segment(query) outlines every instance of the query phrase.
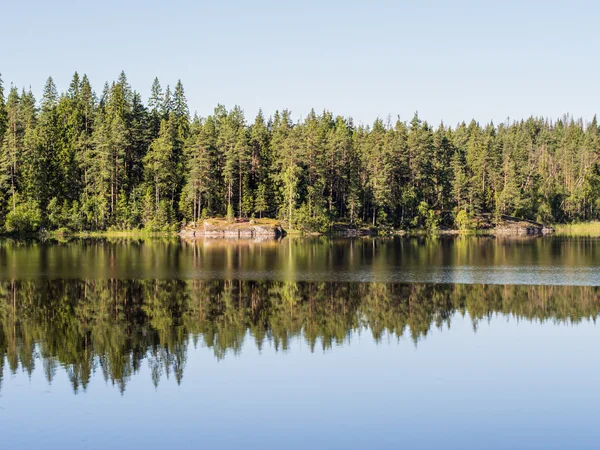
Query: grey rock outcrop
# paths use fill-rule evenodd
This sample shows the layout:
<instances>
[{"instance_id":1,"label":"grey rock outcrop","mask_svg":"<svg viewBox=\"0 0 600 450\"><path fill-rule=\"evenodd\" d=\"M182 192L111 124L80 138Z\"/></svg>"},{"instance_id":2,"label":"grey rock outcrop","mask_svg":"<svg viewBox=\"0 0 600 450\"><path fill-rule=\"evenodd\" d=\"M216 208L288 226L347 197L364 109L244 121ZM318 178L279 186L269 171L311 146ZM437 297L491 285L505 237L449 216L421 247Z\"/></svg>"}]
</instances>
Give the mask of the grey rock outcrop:
<instances>
[{"instance_id":1,"label":"grey rock outcrop","mask_svg":"<svg viewBox=\"0 0 600 450\"><path fill-rule=\"evenodd\" d=\"M273 225L257 224L249 222L226 224L215 224L208 221L204 221L201 227L191 224L184 227L180 230L180 236L187 238L205 238L209 237L218 238L239 238L243 239L264 238L280 238L286 233L280 225Z\"/></svg>"}]
</instances>

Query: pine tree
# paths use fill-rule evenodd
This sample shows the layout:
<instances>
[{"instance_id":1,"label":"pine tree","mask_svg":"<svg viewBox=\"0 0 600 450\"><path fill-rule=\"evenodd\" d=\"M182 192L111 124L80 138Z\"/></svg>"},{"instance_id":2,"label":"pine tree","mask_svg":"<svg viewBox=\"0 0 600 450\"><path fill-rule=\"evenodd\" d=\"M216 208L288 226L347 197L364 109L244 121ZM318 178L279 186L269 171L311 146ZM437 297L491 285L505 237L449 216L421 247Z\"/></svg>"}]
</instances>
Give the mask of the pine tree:
<instances>
[{"instance_id":1,"label":"pine tree","mask_svg":"<svg viewBox=\"0 0 600 450\"><path fill-rule=\"evenodd\" d=\"M311 111L299 129L303 131L303 140L302 147L304 151L306 168L304 176L306 185L306 201L309 217L313 217L316 210L320 210L326 200L325 200L327 180L325 176L327 161L326 149L327 127L322 123L327 119L317 116L314 110Z\"/></svg>"},{"instance_id":2,"label":"pine tree","mask_svg":"<svg viewBox=\"0 0 600 450\"><path fill-rule=\"evenodd\" d=\"M78 144L78 162L80 170L83 174L83 190L80 202L84 208L88 204L89 194L89 178L87 170L90 164L89 160L91 152L93 136L93 126L95 117L96 103L96 98L87 75L84 75L81 82L80 93L80 98L83 122Z\"/></svg>"},{"instance_id":3,"label":"pine tree","mask_svg":"<svg viewBox=\"0 0 600 450\"><path fill-rule=\"evenodd\" d=\"M249 140L250 152L250 188L256 191L255 210L261 216L269 211L269 201L272 188L271 171L272 157L270 151L270 134L261 109L259 111L251 128ZM258 191L262 185L262 190L260 196Z\"/></svg>"},{"instance_id":4,"label":"pine tree","mask_svg":"<svg viewBox=\"0 0 600 450\"><path fill-rule=\"evenodd\" d=\"M160 130L160 123L163 116L163 109L165 98L158 78L156 76L151 87L151 93L148 100L149 122L148 126L149 128L148 132L150 139L154 139L158 134Z\"/></svg>"},{"instance_id":5,"label":"pine tree","mask_svg":"<svg viewBox=\"0 0 600 450\"><path fill-rule=\"evenodd\" d=\"M94 229L103 229L108 223L110 216L111 187L112 161L110 138L110 123L103 108L100 108L96 116L94 123L94 128L92 140L93 144L90 150L90 156L86 163L86 171L89 180L87 189L88 195L85 208L87 215L87 219L92 225Z\"/></svg>"},{"instance_id":6,"label":"pine tree","mask_svg":"<svg viewBox=\"0 0 600 450\"><path fill-rule=\"evenodd\" d=\"M408 137L409 161L409 168L411 175L411 182L414 183L415 188L418 193L418 202L424 201L428 204L432 204L434 200L433 173L433 166L432 168L433 156L432 133L427 123L421 121L416 112L410 124L410 129Z\"/></svg>"},{"instance_id":7,"label":"pine tree","mask_svg":"<svg viewBox=\"0 0 600 450\"><path fill-rule=\"evenodd\" d=\"M465 165L464 157L460 150L456 150L453 155L451 161L451 169L453 174L452 181L452 191L453 201L456 206L457 213L466 209L469 187L469 181L464 169Z\"/></svg>"},{"instance_id":8,"label":"pine tree","mask_svg":"<svg viewBox=\"0 0 600 450\"><path fill-rule=\"evenodd\" d=\"M45 149L40 143L40 137L44 136L45 114L39 114L36 105L36 101L32 92L23 92L20 99L20 114L23 125L23 147L21 171L22 178L21 189L21 196L28 202L42 202L50 196L44 194L48 192L49 178L53 172L52 170L52 160L49 160Z\"/></svg>"},{"instance_id":9,"label":"pine tree","mask_svg":"<svg viewBox=\"0 0 600 450\"><path fill-rule=\"evenodd\" d=\"M286 220L290 228L294 228L294 211L297 205L298 188L301 174L302 172L300 164L304 157L302 145L302 136L300 127L292 127L289 110L284 110L274 124L273 137L271 142L273 147L274 158L275 179L279 189L280 195L279 211L283 219Z\"/></svg>"},{"instance_id":10,"label":"pine tree","mask_svg":"<svg viewBox=\"0 0 600 450\"><path fill-rule=\"evenodd\" d=\"M416 194L414 186L411 183L411 173L409 167L408 129L405 123L398 118L393 129L388 131L388 136L387 145L389 146L390 160L392 167L392 173L390 182L391 194L391 205L394 211L394 222L404 226L406 211L413 209L416 202Z\"/></svg>"},{"instance_id":11,"label":"pine tree","mask_svg":"<svg viewBox=\"0 0 600 450\"><path fill-rule=\"evenodd\" d=\"M453 152L450 144L444 124L442 123L434 133L433 138L432 183L433 181L434 193L433 205L436 209L444 210L446 206L446 202L450 195L452 173L451 172L451 160Z\"/></svg>"},{"instance_id":12,"label":"pine tree","mask_svg":"<svg viewBox=\"0 0 600 450\"><path fill-rule=\"evenodd\" d=\"M249 173L251 166L251 157L246 128L242 125L238 130L236 138L235 148L235 152L237 156L237 171L238 193L238 217L247 216L252 213L253 200L249 185Z\"/></svg>"},{"instance_id":13,"label":"pine tree","mask_svg":"<svg viewBox=\"0 0 600 450\"><path fill-rule=\"evenodd\" d=\"M369 173L368 184L371 200L372 225L376 226L378 214L383 220L387 219L385 209L391 206L392 182L392 174L391 143L389 139L389 134L381 120L377 119L374 123L367 140L363 156L366 168Z\"/></svg>"},{"instance_id":14,"label":"pine tree","mask_svg":"<svg viewBox=\"0 0 600 450\"><path fill-rule=\"evenodd\" d=\"M222 172L226 190L227 208L234 210L233 202L234 190L234 182L239 181L241 188L241 182L240 160L247 161L239 155L247 153L247 144L243 133L244 121L243 113L239 107L236 107L228 113L222 114L221 124L218 135L217 149L222 156L223 163ZM240 197L237 202L240 203ZM244 165L241 169L244 170Z\"/></svg>"},{"instance_id":15,"label":"pine tree","mask_svg":"<svg viewBox=\"0 0 600 450\"><path fill-rule=\"evenodd\" d=\"M343 117L337 116L327 139L327 154L329 163L328 178L328 208L331 215L335 206L339 215L342 217L345 213L349 184L349 180L351 175L349 168L352 150L351 143L351 131L349 125Z\"/></svg>"},{"instance_id":16,"label":"pine tree","mask_svg":"<svg viewBox=\"0 0 600 450\"><path fill-rule=\"evenodd\" d=\"M213 181L213 158L214 152L211 148L209 132L206 124L201 125L197 124L198 130L192 134L187 143L186 148L186 183L184 189L184 195L183 199L184 205L188 204L188 211L191 211L191 217L185 213L184 217L191 218L194 223L198 222L202 216L202 211L209 208L209 197Z\"/></svg>"},{"instance_id":17,"label":"pine tree","mask_svg":"<svg viewBox=\"0 0 600 450\"><path fill-rule=\"evenodd\" d=\"M262 183L257 187L256 197L254 205L254 210L258 213L260 218L262 218L263 214L268 211L269 207L267 193L267 189L266 184Z\"/></svg>"},{"instance_id":18,"label":"pine tree","mask_svg":"<svg viewBox=\"0 0 600 450\"><path fill-rule=\"evenodd\" d=\"M151 142L155 137L152 132L152 118L143 104L139 93L134 92L133 95L130 118L128 127L129 143L128 150L126 154L126 184L123 190L129 197L138 185L139 186L144 182L144 176L143 159Z\"/></svg>"},{"instance_id":19,"label":"pine tree","mask_svg":"<svg viewBox=\"0 0 600 450\"><path fill-rule=\"evenodd\" d=\"M0 74L0 145L2 144L4 136L8 126L8 117L6 107L6 101L4 91L3 83L1 73Z\"/></svg>"},{"instance_id":20,"label":"pine tree","mask_svg":"<svg viewBox=\"0 0 600 450\"><path fill-rule=\"evenodd\" d=\"M176 135L175 124L173 119L162 119L159 137L154 140L151 144L147 154L144 158L144 168L147 184L153 188L154 194L154 207L157 212L161 205L161 201L169 202L171 209L175 200L176 180L176 163L174 158Z\"/></svg>"},{"instance_id":21,"label":"pine tree","mask_svg":"<svg viewBox=\"0 0 600 450\"><path fill-rule=\"evenodd\" d=\"M10 197L10 207L14 212L16 208L16 200L19 164L18 157L21 152L22 144L22 124L20 120L20 116L19 105L20 101L17 88L13 86L10 90L6 103L7 129L4 134L0 158L0 187L5 191L5 195Z\"/></svg>"},{"instance_id":22,"label":"pine tree","mask_svg":"<svg viewBox=\"0 0 600 450\"><path fill-rule=\"evenodd\" d=\"M161 111L162 115L162 118L166 118L170 116L170 115L173 110L174 105L173 104L173 100L171 90L169 85L167 85L164 95L163 100Z\"/></svg>"},{"instance_id":23,"label":"pine tree","mask_svg":"<svg viewBox=\"0 0 600 450\"><path fill-rule=\"evenodd\" d=\"M112 221L117 219L116 205L118 204L118 197L120 192L126 188L128 182L127 177L127 166L128 154L131 148L131 136L129 131L133 94L127 81L124 73L122 72L118 81L111 86L106 102L105 113L105 122L108 141L108 147L110 154L110 165L108 171L110 175L110 216Z\"/></svg>"}]
</instances>

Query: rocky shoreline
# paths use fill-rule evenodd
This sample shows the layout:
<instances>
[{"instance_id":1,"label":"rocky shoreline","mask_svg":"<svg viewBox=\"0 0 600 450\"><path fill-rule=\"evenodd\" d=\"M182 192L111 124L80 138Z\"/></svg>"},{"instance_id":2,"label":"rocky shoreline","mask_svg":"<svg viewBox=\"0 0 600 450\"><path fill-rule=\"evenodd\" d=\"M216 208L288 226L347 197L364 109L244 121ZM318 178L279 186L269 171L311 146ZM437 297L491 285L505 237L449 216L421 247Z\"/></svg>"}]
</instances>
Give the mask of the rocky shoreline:
<instances>
[{"instance_id":1,"label":"rocky shoreline","mask_svg":"<svg viewBox=\"0 0 600 450\"><path fill-rule=\"evenodd\" d=\"M497 236L506 237L515 236L519 237L524 236L544 236L553 234L555 231L553 228L534 221L503 215L500 218L501 222L496 224L487 230L490 234Z\"/></svg>"},{"instance_id":2,"label":"rocky shoreline","mask_svg":"<svg viewBox=\"0 0 600 450\"><path fill-rule=\"evenodd\" d=\"M277 223L258 223L252 220L248 221L240 221L231 223L224 221L212 221L206 220L201 224L188 224L180 230L179 235L184 238L224 238L243 239L266 238L279 238L285 236L285 230Z\"/></svg>"},{"instance_id":3,"label":"rocky shoreline","mask_svg":"<svg viewBox=\"0 0 600 450\"><path fill-rule=\"evenodd\" d=\"M240 219L233 221L229 221L222 219L208 219L200 223L190 223L181 228L178 234L184 239L207 238L248 239L276 239L284 237L287 233L278 221L269 219L246 220ZM471 231L480 234L501 237L534 237L550 235L556 232L553 228L533 221L506 216L501 216L499 222L493 222L489 214L483 214L477 217L477 227ZM404 235L421 234L424 232L415 231L393 230L382 231L375 228L361 228L336 224L331 229L328 235L335 237L356 237L381 234L388 235ZM442 228L433 233L440 235L457 235L465 232L451 228Z\"/></svg>"}]
</instances>

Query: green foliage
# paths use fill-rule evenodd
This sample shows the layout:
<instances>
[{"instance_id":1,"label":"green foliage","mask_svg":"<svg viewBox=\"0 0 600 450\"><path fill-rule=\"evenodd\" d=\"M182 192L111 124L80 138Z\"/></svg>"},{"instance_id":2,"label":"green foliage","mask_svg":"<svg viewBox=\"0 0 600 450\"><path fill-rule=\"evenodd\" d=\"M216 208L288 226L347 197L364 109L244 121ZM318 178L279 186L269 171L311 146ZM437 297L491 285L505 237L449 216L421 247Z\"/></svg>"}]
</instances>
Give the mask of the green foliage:
<instances>
[{"instance_id":1,"label":"green foliage","mask_svg":"<svg viewBox=\"0 0 600 450\"><path fill-rule=\"evenodd\" d=\"M58 199L55 197L53 197L47 206L46 211L48 219L48 224L53 228L57 228L63 223L64 219L62 216L62 212L60 207L58 203Z\"/></svg>"},{"instance_id":2,"label":"green foliage","mask_svg":"<svg viewBox=\"0 0 600 450\"><path fill-rule=\"evenodd\" d=\"M415 225L423 228L431 232L436 231L439 225L440 220L438 215L435 210L431 209L426 202L422 201L418 206L417 211L417 215L415 218Z\"/></svg>"},{"instance_id":3,"label":"green foliage","mask_svg":"<svg viewBox=\"0 0 600 450\"><path fill-rule=\"evenodd\" d=\"M96 96L87 77L75 73L66 92L60 94L51 77L45 84L39 109L32 93L10 87L6 96L0 79L0 227L7 229L18 222L17 199L29 205L39 204L39 226L86 231L141 228L162 229L212 216L279 218L291 228L322 230L329 221L369 224L380 227L416 227L434 231L439 225L439 218L452 211L514 216L551 223L600 220L600 128L595 117L589 124L566 116L554 122L538 118L499 124L461 123L455 128L431 126L416 113L410 122L377 119L371 126L357 125L349 118L311 111L303 121L294 122L288 110L278 111L266 118L261 110L249 125L240 106L229 109L219 104L209 116L191 118L182 82L163 90L157 78L153 82L147 108L122 73ZM470 228L465 219L456 223Z\"/></svg>"},{"instance_id":4,"label":"green foliage","mask_svg":"<svg viewBox=\"0 0 600 450\"><path fill-rule=\"evenodd\" d=\"M146 230L154 232L169 231L175 231L177 227L174 218L174 212L169 202L165 200L161 200L157 208L152 215L151 219L146 222L145 227Z\"/></svg>"},{"instance_id":5,"label":"green foliage","mask_svg":"<svg viewBox=\"0 0 600 450\"><path fill-rule=\"evenodd\" d=\"M331 227L332 223L328 217L327 212L324 208L315 208L311 211L306 203L298 208L294 213L294 223L296 229L306 232L313 232L326 233Z\"/></svg>"},{"instance_id":6,"label":"green foliage","mask_svg":"<svg viewBox=\"0 0 600 450\"><path fill-rule=\"evenodd\" d=\"M62 236L68 236L70 233L71 235L71 230L69 228L65 227L62 227L56 230L56 234Z\"/></svg>"},{"instance_id":7,"label":"green foliage","mask_svg":"<svg viewBox=\"0 0 600 450\"><path fill-rule=\"evenodd\" d=\"M15 208L10 210L7 215L5 223L5 231L12 233L30 233L38 231L42 223L41 211L38 204L34 201L26 203L18 203Z\"/></svg>"},{"instance_id":8,"label":"green foliage","mask_svg":"<svg viewBox=\"0 0 600 450\"><path fill-rule=\"evenodd\" d=\"M259 214L260 218L267 211L269 207L267 195L267 188L265 184L261 183L258 187L256 195L256 199L254 203L254 208L255 212Z\"/></svg>"},{"instance_id":9,"label":"green foliage","mask_svg":"<svg viewBox=\"0 0 600 450\"><path fill-rule=\"evenodd\" d=\"M85 217L81 209L79 202L76 199L72 204L68 216L68 229L75 231L81 231L84 229L85 221Z\"/></svg>"},{"instance_id":10,"label":"green foliage","mask_svg":"<svg viewBox=\"0 0 600 450\"><path fill-rule=\"evenodd\" d=\"M462 231L470 231L476 229L476 224L473 218L472 213L468 213L465 209L461 209L456 215L455 220L455 224L458 229Z\"/></svg>"},{"instance_id":11,"label":"green foliage","mask_svg":"<svg viewBox=\"0 0 600 450\"><path fill-rule=\"evenodd\" d=\"M130 207L127 195L122 189L119 194L117 201L115 218L113 228L124 230L134 228L133 220L132 222L130 215L131 216L133 212L133 208Z\"/></svg>"}]
</instances>

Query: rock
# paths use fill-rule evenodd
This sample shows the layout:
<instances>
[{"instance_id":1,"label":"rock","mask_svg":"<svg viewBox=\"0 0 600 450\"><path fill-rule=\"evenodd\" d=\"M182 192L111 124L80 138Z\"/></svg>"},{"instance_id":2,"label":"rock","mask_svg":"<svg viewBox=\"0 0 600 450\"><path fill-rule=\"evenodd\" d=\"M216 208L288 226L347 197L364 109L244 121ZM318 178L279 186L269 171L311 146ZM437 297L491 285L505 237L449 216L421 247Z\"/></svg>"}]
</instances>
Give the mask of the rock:
<instances>
[{"instance_id":1,"label":"rock","mask_svg":"<svg viewBox=\"0 0 600 450\"><path fill-rule=\"evenodd\" d=\"M555 233L555 229L551 227L547 226L544 226L542 229L542 235L549 235Z\"/></svg>"},{"instance_id":2,"label":"rock","mask_svg":"<svg viewBox=\"0 0 600 450\"><path fill-rule=\"evenodd\" d=\"M502 222L490 230L491 233L498 236L542 236L552 234L555 230L552 228L533 221L506 216L501 216Z\"/></svg>"},{"instance_id":3,"label":"rock","mask_svg":"<svg viewBox=\"0 0 600 450\"><path fill-rule=\"evenodd\" d=\"M185 238L204 238L208 237L217 238L239 238L243 239L266 238L278 238L283 236L285 232L279 224L269 225L246 222L236 223L219 222L215 223L211 221L205 220L201 228L196 226L191 227L187 226L181 229L179 235Z\"/></svg>"}]
</instances>

